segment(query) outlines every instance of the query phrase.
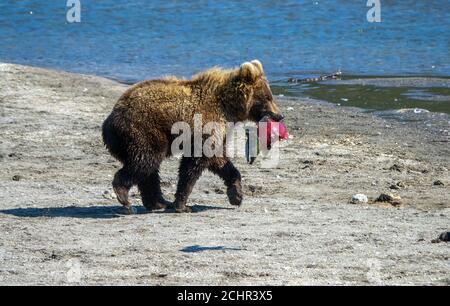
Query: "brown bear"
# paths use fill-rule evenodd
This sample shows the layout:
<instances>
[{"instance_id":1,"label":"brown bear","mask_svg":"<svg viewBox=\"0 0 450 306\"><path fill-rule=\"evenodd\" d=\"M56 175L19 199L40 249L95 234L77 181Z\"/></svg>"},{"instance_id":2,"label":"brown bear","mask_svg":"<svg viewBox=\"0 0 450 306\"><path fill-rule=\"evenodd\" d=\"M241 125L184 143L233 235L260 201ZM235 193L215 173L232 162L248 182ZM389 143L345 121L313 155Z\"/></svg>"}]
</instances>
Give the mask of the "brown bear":
<instances>
[{"instance_id":1,"label":"brown bear","mask_svg":"<svg viewBox=\"0 0 450 306\"><path fill-rule=\"evenodd\" d=\"M175 77L144 81L133 86L124 93L113 108L112 112L104 122L102 129L104 142L110 153L124 165L115 175L112 184L119 201L129 214L134 212L128 197L129 190L134 184L138 186L144 206L149 210L165 208L172 204L164 199L160 186L159 168L163 159L171 155L171 144L175 137L171 132L172 125L177 122L186 122L192 127L194 114L202 114L202 123L217 122L224 126L229 122L240 122L248 120L257 122L263 117L268 115L278 121L283 118L275 102L261 64L258 60L242 63L239 68L227 70L216 67L196 75L190 80L180 80ZM191 208L185 204L196 182L204 169L208 169L223 179L226 186L229 200L232 205L241 205L242 199L241 174L227 157L202 157L182 157L179 169L179 178L174 205L176 212L192 212Z\"/></svg>"}]
</instances>

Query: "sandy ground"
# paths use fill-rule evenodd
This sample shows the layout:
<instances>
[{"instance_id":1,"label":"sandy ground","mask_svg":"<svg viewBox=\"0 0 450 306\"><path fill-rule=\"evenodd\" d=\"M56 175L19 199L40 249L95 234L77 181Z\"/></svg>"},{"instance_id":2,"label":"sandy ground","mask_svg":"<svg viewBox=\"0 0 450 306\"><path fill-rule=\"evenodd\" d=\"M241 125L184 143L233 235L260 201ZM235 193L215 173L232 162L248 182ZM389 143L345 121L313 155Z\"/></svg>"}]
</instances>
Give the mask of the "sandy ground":
<instances>
[{"instance_id":1,"label":"sandy ground","mask_svg":"<svg viewBox=\"0 0 450 306\"><path fill-rule=\"evenodd\" d=\"M412 121L407 124L354 110L308 100L277 98L287 117L286 122L292 137L282 149L282 159L278 169L261 169L258 162L250 167L242 158L235 161L242 173L246 196L243 207L235 209L228 204L221 180L206 172L198 183L189 201L195 212L191 214L146 213L134 188L133 199L140 214L129 216L119 215L119 204L110 196L112 176L119 164L110 157L102 144L99 127L126 86L104 79L7 64L0 64L0 275L0 284L72 284L227 285L291 285L408 284L450 285L450 244L430 242L442 232L450 230L450 168L449 119L443 115L433 119L433 125ZM352 194L365 193L371 201L386 191L400 196L402 204L397 207L387 203L349 204ZM163 190L170 199L175 190L177 161L174 157L162 165ZM388 187L399 182L401 187L395 191ZM432 185L438 179L445 185Z\"/></svg>"}]
</instances>

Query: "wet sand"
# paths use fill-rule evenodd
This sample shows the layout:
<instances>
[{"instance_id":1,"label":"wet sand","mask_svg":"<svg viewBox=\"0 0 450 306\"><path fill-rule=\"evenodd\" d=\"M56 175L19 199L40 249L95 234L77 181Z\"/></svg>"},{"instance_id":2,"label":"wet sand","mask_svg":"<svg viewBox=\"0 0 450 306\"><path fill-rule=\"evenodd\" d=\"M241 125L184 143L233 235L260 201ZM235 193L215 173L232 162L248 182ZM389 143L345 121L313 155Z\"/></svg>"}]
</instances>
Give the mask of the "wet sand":
<instances>
[{"instance_id":1,"label":"wet sand","mask_svg":"<svg viewBox=\"0 0 450 306\"><path fill-rule=\"evenodd\" d=\"M278 102L286 116L286 123L292 137L281 149L282 159L277 169L260 169L260 160L250 167L242 158L234 161L242 173L246 197L243 206L236 209L228 204L222 181L206 172L197 184L189 201L195 212L191 214L145 213L136 190L131 193L139 214L131 216L119 215L120 207L111 194L111 179L120 164L110 157L102 143L100 130L101 124L126 86L107 79L0 63L0 195L3 200L0 209L0 284L87 284L212 285L383 284L403 285L407 284L450 285L449 244L430 242L442 232L450 230L450 150L448 117L425 113L425 120L400 121L365 113L357 109L339 107L315 100L279 97ZM174 198L178 160L173 158L164 162L162 170L163 189L167 197ZM382 192L401 196L401 205L373 202ZM350 204L352 194L365 193L370 201L366 204ZM438 179L444 185L433 185ZM402 186L391 190L392 185Z\"/></svg>"}]
</instances>

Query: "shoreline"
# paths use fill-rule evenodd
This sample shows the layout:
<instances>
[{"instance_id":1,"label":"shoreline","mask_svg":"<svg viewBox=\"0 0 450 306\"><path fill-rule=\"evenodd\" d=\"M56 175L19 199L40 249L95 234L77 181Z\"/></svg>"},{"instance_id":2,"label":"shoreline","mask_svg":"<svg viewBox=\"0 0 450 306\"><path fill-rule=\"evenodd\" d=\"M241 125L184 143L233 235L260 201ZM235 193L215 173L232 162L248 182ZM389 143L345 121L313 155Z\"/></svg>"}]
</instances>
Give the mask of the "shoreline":
<instances>
[{"instance_id":1,"label":"shoreline","mask_svg":"<svg viewBox=\"0 0 450 306\"><path fill-rule=\"evenodd\" d=\"M179 215L159 212L146 215L136 189L132 189L132 200L139 213L133 216L123 216L112 192L111 179L119 164L109 156L101 141L100 125L127 86L104 78L10 64L0 64L0 124L2 131L0 147L0 196L5 199L0 208L0 284L56 284L237 285L349 285L354 284L377 285L450 285L447 243L430 243L442 232L449 231L450 199L450 146L444 124L425 129L422 122L405 122L383 118L375 115L309 99L276 97L286 119L286 125L292 137L281 150L282 158L278 169L260 169L258 159L254 166L247 165L243 159L236 159L235 164L242 173L245 197L243 206L235 209L228 204L222 182L210 173L205 173L195 187L189 202L195 213ZM177 178L178 159L172 158L162 164L162 188L168 199L173 199ZM391 193L401 198L400 205L373 202L381 193ZM359 193L367 195L370 203L350 204L352 196ZM80 267L80 278L74 281L67 277L74 265Z\"/></svg>"},{"instance_id":2,"label":"shoreline","mask_svg":"<svg viewBox=\"0 0 450 306\"><path fill-rule=\"evenodd\" d=\"M317 82L307 83L312 85L317 84L324 86L332 86L332 85L345 87L351 85L364 86L389 87L394 88L411 87L424 89L436 87L450 88L450 76L442 74L408 74L404 75L392 74L381 75L355 74L346 74L339 80L325 80ZM46 67L32 66L14 63L0 62L0 64L11 65L40 69L57 72L62 72L85 76L101 78L112 81L124 86L129 86L145 80L131 81L124 80L117 77L111 77L86 73L66 71L55 67ZM392 113L390 112L401 112L405 110L414 110L415 107L406 108L378 109L372 109L359 106L343 106L347 107L375 113L382 112ZM306 94L300 94L286 95L288 96L310 101L313 103L328 103L335 106L336 102L328 101L323 99L311 97ZM291 84L287 80L291 77L287 75L282 79L278 78L271 81L271 86L281 88L285 87L288 88ZM446 95L440 96L423 100L430 102L446 102L450 103L450 96ZM425 109L424 110L432 113L443 114L447 115L450 123L450 110L447 112L436 112ZM325 72L320 75L326 75ZM309 76L311 74L304 74Z\"/></svg>"}]
</instances>

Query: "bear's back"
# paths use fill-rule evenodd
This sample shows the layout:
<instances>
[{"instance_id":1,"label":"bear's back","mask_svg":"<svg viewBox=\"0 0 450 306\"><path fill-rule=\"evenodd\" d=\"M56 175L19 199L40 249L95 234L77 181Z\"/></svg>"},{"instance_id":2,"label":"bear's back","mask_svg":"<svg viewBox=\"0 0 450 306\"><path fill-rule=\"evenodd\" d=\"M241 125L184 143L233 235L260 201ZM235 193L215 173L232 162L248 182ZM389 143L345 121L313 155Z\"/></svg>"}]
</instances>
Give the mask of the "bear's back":
<instances>
[{"instance_id":1,"label":"bear's back","mask_svg":"<svg viewBox=\"0 0 450 306\"><path fill-rule=\"evenodd\" d=\"M156 80L144 81L133 86L124 93L116 104L116 108L127 109L131 116L143 120L142 116L150 115L154 119L158 117L164 118L166 124L172 124L178 121L182 121L192 116L190 113L194 113L196 104L195 99L192 94L192 90L188 82L174 79Z\"/></svg>"}]
</instances>

